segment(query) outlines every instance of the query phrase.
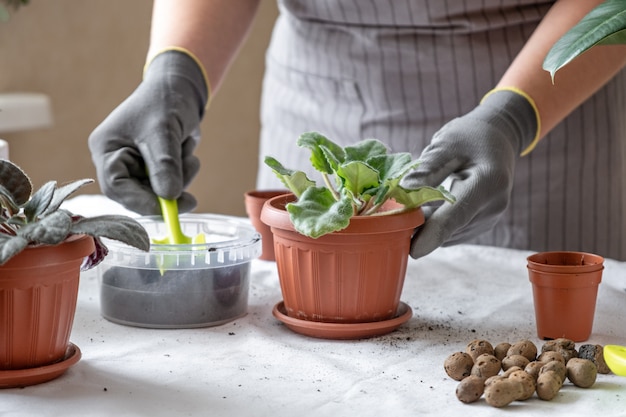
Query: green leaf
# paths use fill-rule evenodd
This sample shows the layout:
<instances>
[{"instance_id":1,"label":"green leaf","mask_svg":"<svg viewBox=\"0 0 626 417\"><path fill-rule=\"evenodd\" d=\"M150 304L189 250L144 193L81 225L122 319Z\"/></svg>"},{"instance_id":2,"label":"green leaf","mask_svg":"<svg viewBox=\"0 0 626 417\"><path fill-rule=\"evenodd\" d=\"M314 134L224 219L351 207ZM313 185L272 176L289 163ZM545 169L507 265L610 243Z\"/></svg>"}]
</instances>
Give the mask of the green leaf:
<instances>
[{"instance_id":1,"label":"green leaf","mask_svg":"<svg viewBox=\"0 0 626 417\"><path fill-rule=\"evenodd\" d=\"M73 223L70 229L71 233L76 234L86 234L95 237L104 237L116 240L145 251L148 251L150 247L150 239L144 228L135 220L126 216L118 215L102 215L88 218L80 218Z\"/></svg>"},{"instance_id":2,"label":"green leaf","mask_svg":"<svg viewBox=\"0 0 626 417\"><path fill-rule=\"evenodd\" d=\"M407 208L412 208L421 206L429 202L444 200L453 203L456 201L455 197L442 187L441 186L436 188L427 186L420 187L419 189L413 190L408 190L398 186L389 193L389 197L392 198Z\"/></svg>"},{"instance_id":3,"label":"green leaf","mask_svg":"<svg viewBox=\"0 0 626 417\"><path fill-rule=\"evenodd\" d=\"M550 73L553 83L556 72L584 52L597 45L626 44L626 0L607 0L594 8L556 42L545 57L543 64L543 68Z\"/></svg>"},{"instance_id":4,"label":"green leaf","mask_svg":"<svg viewBox=\"0 0 626 417\"><path fill-rule=\"evenodd\" d=\"M352 203L347 196L343 196L339 201L335 200L334 196L328 189L321 187L311 187L305 191L298 201L287 205L286 209L290 213L290 217L295 229L302 234L313 238L317 238L330 232L341 230L347 227L353 214Z\"/></svg>"},{"instance_id":5,"label":"green leaf","mask_svg":"<svg viewBox=\"0 0 626 417\"><path fill-rule=\"evenodd\" d=\"M411 153L399 153L395 154L376 156L368 159L368 163L380 173L381 181L384 182L402 178L408 171L415 168L419 163L417 160L413 161Z\"/></svg>"},{"instance_id":6,"label":"green leaf","mask_svg":"<svg viewBox=\"0 0 626 417\"><path fill-rule=\"evenodd\" d=\"M8 261L11 258L19 253L28 246L28 241L24 237L18 236L14 236L0 233L0 265L2 265Z\"/></svg>"},{"instance_id":7,"label":"green leaf","mask_svg":"<svg viewBox=\"0 0 626 417\"><path fill-rule=\"evenodd\" d=\"M49 205L45 211L45 213L49 213L58 210L62 203L72 194L79 189L86 185L94 182L94 179L80 179L82 180L77 180L64 185L56 189L54 192L53 198Z\"/></svg>"},{"instance_id":8,"label":"green leaf","mask_svg":"<svg viewBox=\"0 0 626 417\"><path fill-rule=\"evenodd\" d=\"M264 160L265 164L271 168L275 174L288 189L293 192L296 197L300 197L304 191L310 187L315 187L316 183L308 178L306 174L302 171L296 171L285 168L281 163L274 158L267 155Z\"/></svg>"},{"instance_id":9,"label":"green leaf","mask_svg":"<svg viewBox=\"0 0 626 417\"><path fill-rule=\"evenodd\" d=\"M9 216L16 214L20 211L20 208L16 202L14 201L12 193L0 184L0 210L4 208L8 211Z\"/></svg>"},{"instance_id":10,"label":"green leaf","mask_svg":"<svg viewBox=\"0 0 626 417\"><path fill-rule=\"evenodd\" d=\"M32 193L33 188L31 180L22 169L13 163L7 160L0 160L0 182L3 188L2 193L11 197L17 206L22 206L29 200Z\"/></svg>"},{"instance_id":11,"label":"green leaf","mask_svg":"<svg viewBox=\"0 0 626 417\"><path fill-rule=\"evenodd\" d=\"M35 221L37 217L44 213L52 200L56 186L56 181L49 181L37 190L30 199L23 207L27 222Z\"/></svg>"},{"instance_id":12,"label":"green leaf","mask_svg":"<svg viewBox=\"0 0 626 417\"><path fill-rule=\"evenodd\" d=\"M361 161L365 162L374 157L385 155L387 154L388 148L380 141L376 139L365 139L353 145L345 147L345 161Z\"/></svg>"},{"instance_id":13,"label":"green leaf","mask_svg":"<svg viewBox=\"0 0 626 417\"><path fill-rule=\"evenodd\" d=\"M326 157L325 152L321 147L326 147L326 153L330 152L333 156L335 160L341 163L345 160L345 153L342 147L338 145L324 136L316 132L307 132L300 136L297 141L297 145L301 147L308 148L311 152L310 160L314 169L326 174L333 174L333 170Z\"/></svg>"},{"instance_id":14,"label":"green leaf","mask_svg":"<svg viewBox=\"0 0 626 417\"><path fill-rule=\"evenodd\" d=\"M65 240L70 234L70 230L72 222L72 218L70 213L64 210L59 210L33 223L28 223L17 230L17 235L21 236L30 242L34 242L52 245L58 244Z\"/></svg>"},{"instance_id":15,"label":"green leaf","mask_svg":"<svg viewBox=\"0 0 626 417\"><path fill-rule=\"evenodd\" d=\"M377 171L367 164L359 161L352 161L339 166L337 170L337 175L341 177L343 181L343 186L354 195L362 194L366 190L378 186L380 181L378 171Z\"/></svg>"}]
</instances>

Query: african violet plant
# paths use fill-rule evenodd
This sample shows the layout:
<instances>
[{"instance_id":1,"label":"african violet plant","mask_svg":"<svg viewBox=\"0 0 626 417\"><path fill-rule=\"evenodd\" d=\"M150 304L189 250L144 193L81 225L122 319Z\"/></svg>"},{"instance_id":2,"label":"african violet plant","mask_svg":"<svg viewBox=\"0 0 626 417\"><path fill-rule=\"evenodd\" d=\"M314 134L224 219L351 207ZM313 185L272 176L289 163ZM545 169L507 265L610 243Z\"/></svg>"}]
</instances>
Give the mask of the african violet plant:
<instances>
[{"instance_id":1,"label":"african violet plant","mask_svg":"<svg viewBox=\"0 0 626 417\"><path fill-rule=\"evenodd\" d=\"M386 145L376 139L366 139L344 148L317 132L308 132L301 135L297 141L298 146L310 149L312 167L321 172L325 187L320 187L302 171L285 168L281 163L271 156L266 156L264 161L288 189L297 197L297 201L286 205L295 229L301 234L314 238L346 228L349 224L352 217L358 215L387 215L413 209L431 201L444 200L452 203L456 199L442 187L435 188L426 186L415 189L407 189L400 186L400 181L404 175L418 166L419 162L413 159L410 153L405 152L389 154ZM393 211L379 211L380 207L391 198L403 206Z\"/></svg>"},{"instance_id":2,"label":"african violet plant","mask_svg":"<svg viewBox=\"0 0 626 417\"><path fill-rule=\"evenodd\" d=\"M626 44L626 0L607 0L594 8L556 42L545 57L543 64L543 68L550 73L553 80L556 72L584 52L597 45L605 45Z\"/></svg>"},{"instance_id":3,"label":"african violet plant","mask_svg":"<svg viewBox=\"0 0 626 417\"><path fill-rule=\"evenodd\" d=\"M90 179L83 179L58 187L56 181L50 181L33 193L33 187L30 179L21 168L9 161L0 159L0 266L31 245L43 244L48 245L59 244L72 235L85 234L93 237L96 249L85 261L82 266L83 270L90 269L100 263L108 253L108 249L99 238L104 237L119 241L148 252L150 246L150 240L144 228L134 219L121 215L104 215L88 218L75 215L60 207L64 200L77 190L85 185L94 182Z\"/></svg>"}]
</instances>

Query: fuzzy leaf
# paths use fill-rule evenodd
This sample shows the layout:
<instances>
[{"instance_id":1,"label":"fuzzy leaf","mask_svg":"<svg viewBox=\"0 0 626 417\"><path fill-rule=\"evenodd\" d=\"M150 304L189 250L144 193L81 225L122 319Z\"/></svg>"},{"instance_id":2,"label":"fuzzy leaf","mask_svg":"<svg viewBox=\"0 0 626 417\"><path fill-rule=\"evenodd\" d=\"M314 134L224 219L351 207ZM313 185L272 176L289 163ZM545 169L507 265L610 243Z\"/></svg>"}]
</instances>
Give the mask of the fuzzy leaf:
<instances>
[{"instance_id":1,"label":"fuzzy leaf","mask_svg":"<svg viewBox=\"0 0 626 417\"><path fill-rule=\"evenodd\" d=\"M403 177L408 171L413 169L420 163L417 161L413 161L410 153L398 153L396 154L376 156L368 159L368 163L380 173L381 181L385 182Z\"/></svg>"},{"instance_id":2,"label":"fuzzy leaf","mask_svg":"<svg viewBox=\"0 0 626 417\"><path fill-rule=\"evenodd\" d=\"M326 153L329 153L333 155L333 159L341 164L345 159L345 151L338 145L324 136L316 132L308 132L303 134L298 138L297 143L298 146L308 148L311 152L311 156L310 160L314 169L326 174L332 174L334 171L327 159L325 153L322 147L326 147Z\"/></svg>"},{"instance_id":3,"label":"fuzzy leaf","mask_svg":"<svg viewBox=\"0 0 626 417\"><path fill-rule=\"evenodd\" d=\"M17 206L22 206L28 201L32 193L32 182L22 169L13 163L7 160L0 160L0 183L4 189L2 193L10 196Z\"/></svg>"},{"instance_id":4,"label":"fuzzy leaf","mask_svg":"<svg viewBox=\"0 0 626 417\"><path fill-rule=\"evenodd\" d=\"M79 217L71 226L71 233L76 234L86 234L95 237L104 237L119 241L144 251L148 251L150 247L150 239L144 228L135 219L120 215L102 215L89 218Z\"/></svg>"},{"instance_id":5,"label":"fuzzy leaf","mask_svg":"<svg viewBox=\"0 0 626 417\"><path fill-rule=\"evenodd\" d=\"M49 181L36 191L31 198L23 207L27 222L35 221L36 218L45 212L53 197L56 186L56 181Z\"/></svg>"},{"instance_id":6,"label":"fuzzy leaf","mask_svg":"<svg viewBox=\"0 0 626 417\"><path fill-rule=\"evenodd\" d=\"M0 186L0 209L6 209L8 213L8 216L14 215L20 211L20 207L18 205L14 200L11 192L1 185Z\"/></svg>"},{"instance_id":7,"label":"fuzzy leaf","mask_svg":"<svg viewBox=\"0 0 626 417\"><path fill-rule=\"evenodd\" d=\"M82 187L95 181L92 179L80 179L64 185L56 189L53 196L52 200L44 213L49 213L58 210L61 205L69 196Z\"/></svg>"},{"instance_id":8,"label":"fuzzy leaf","mask_svg":"<svg viewBox=\"0 0 626 417\"><path fill-rule=\"evenodd\" d=\"M282 164L273 157L268 156L264 158L265 164L271 168L275 174L287 188L293 192L296 197L299 197L307 188L316 186L316 183L308 178L306 174L302 171L296 171L285 168Z\"/></svg>"},{"instance_id":9,"label":"fuzzy leaf","mask_svg":"<svg viewBox=\"0 0 626 417\"><path fill-rule=\"evenodd\" d=\"M622 0L606 0L592 10L554 44L544 59L543 68L550 73L553 83L556 72L584 52L597 45L626 44L626 2Z\"/></svg>"},{"instance_id":10,"label":"fuzzy leaf","mask_svg":"<svg viewBox=\"0 0 626 417\"><path fill-rule=\"evenodd\" d=\"M52 245L58 244L65 240L70 234L70 230L72 222L72 218L70 213L64 210L59 210L33 223L28 223L17 230L18 236L24 237L27 241Z\"/></svg>"},{"instance_id":11,"label":"fuzzy leaf","mask_svg":"<svg viewBox=\"0 0 626 417\"><path fill-rule=\"evenodd\" d=\"M379 173L370 166L365 163L358 161L355 161L340 165L336 173L342 178L344 187L354 195L358 195L371 188L377 187L379 184Z\"/></svg>"},{"instance_id":12,"label":"fuzzy leaf","mask_svg":"<svg viewBox=\"0 0 626 417\"><path fill-rule=\"evenodd\" d=\"M2 265L8 261L11 258L19 253L28 246L28 240L23 237L19 236L14 236L0 233L0 265Z\"/></svg>"},{"instance_id":13,"label":"fuzzy leaf","mask_svg":"<svg viewBox=\"0 0 626 417\"><path fill-rule=\"evenodd\" d=\"M345 161L368 161L370 158L387 154L388 148L380 141L376 139L366 139L353 145L345 147Z\"/></svg>"},{"instance_id":14,"label":"fuzzy leaf","mask_svg":"<svg viewBox=\"0 0 626 417\"><path fill-rule=\"evenodd\" d=\"M444 200L453 203L456 201L455 197L442 187L441 186L436 188L427 186L423 186L415 190L408 190L398 186L389 193L389 197L408 208L418 207L430 202Z\"/></svg>"},{"instance_id":15,"label":"fuzzy leaf","mask_svg":"<svg viewBox=\"0 0 626 417\"><path fill-rule=\"evenodd\" d=\"M346 196L337 201L328 189L321 187L311 187L304 192L301 199L296 202L287 204L286 209L290 214L290 218L295 228L299 233L313 238L317 238L330 232L341 230L347 227L353 214L352 201Z\"/></svg>"}]
</instances>

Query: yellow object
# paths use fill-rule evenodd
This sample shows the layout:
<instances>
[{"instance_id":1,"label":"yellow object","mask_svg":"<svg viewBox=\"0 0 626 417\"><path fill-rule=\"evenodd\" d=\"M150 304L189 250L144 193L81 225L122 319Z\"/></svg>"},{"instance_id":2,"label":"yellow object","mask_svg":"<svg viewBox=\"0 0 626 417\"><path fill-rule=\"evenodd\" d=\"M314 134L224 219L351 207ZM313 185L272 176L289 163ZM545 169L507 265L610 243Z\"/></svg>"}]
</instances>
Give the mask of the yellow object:
<instances>
[{"instance_id":1,"label":"yellow object","mask_svg":"<svg viewBox=\"0 0 626 417\"><path fill-rule=\"evenodd\" d=\"M541 127L541 120L539 112L537 107L534 101L527 93L520 89L516 87L500 87L492 90L487 93L483 98L481 102L485 100L488 96L498 91L510 91L520 95L527 99L527 100L532 107L535 113L537 122L537 130L535 136L530 144L526 149L522 151L521 156L524 156L530 153L535 147L538 143L540 139Z\"/></svg>"},{"instance_id":2,"label":"yellow object","mask_svg":"<svg viewBox=\"0 0 626 417\"><path fill-rule=\"evenodd\" d=\"M166 237L162 239L152 239L152 242L158 244L189 244L194 243L196 244L205 243L206 239L203 233L198 234L192 238L185 235L182 231L180 224L177 204L177 200L170 200L159 197L158 198L161 208L164 221L168 233Z\"/></svg>"},{"instance_id":3,"label":"yellow object","mask_svg":"<svg viewBox=\"0 0 626 417\"><path fill-rule=\"evenodd\" d=\"M608 366L614 374L622 376L626 376L626 347L617 345L606 345L603 349L604 360Z\"/></svg>"}]
</instances>

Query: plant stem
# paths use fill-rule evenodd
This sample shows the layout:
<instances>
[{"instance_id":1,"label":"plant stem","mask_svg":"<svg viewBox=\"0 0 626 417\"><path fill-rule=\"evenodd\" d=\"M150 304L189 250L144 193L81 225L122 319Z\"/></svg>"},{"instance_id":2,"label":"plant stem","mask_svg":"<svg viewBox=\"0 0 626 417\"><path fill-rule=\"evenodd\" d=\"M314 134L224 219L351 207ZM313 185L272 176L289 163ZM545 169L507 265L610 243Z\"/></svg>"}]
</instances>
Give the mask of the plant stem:
<instances>
[{"instance_id":1,"label":"plant stem","mask_svg":"<svg viewBox=\"0 0 626 417\"><path fill-rule=\"evenodd\" d=\"M323 173L322 176L325 184L328 189L332 194L335 200L339 202L340 198L339 193L336 191L334 186L330 183L330 179L328 175L325 173Z\"/></svg>"}]
</instances>

